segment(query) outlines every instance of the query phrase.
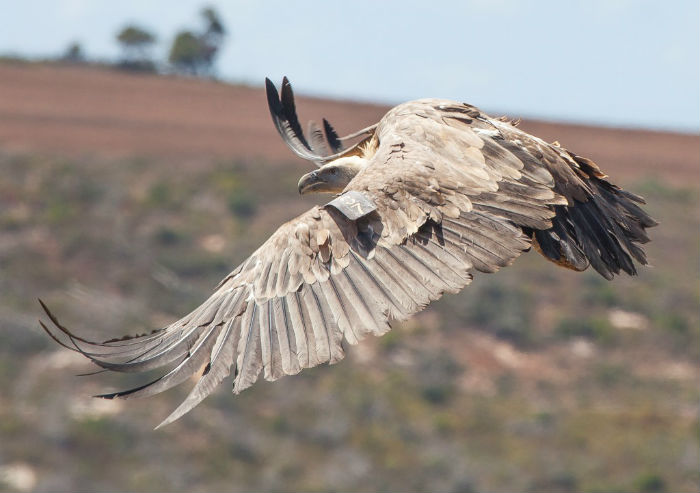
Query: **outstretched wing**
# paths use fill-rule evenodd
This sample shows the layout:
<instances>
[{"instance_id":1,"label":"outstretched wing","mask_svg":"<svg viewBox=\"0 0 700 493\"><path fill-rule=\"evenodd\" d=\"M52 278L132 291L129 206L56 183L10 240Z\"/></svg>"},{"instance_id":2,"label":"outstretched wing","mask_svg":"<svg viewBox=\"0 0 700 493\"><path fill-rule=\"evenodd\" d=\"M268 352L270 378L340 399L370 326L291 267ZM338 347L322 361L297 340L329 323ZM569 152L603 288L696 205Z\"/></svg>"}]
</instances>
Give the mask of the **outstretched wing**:
<instances>
[{"instance_id":1,"label":"outstretched wing","mask_svg":"<svg viewBox=\"0 0 700 493\"><path fill-rule=\"evenodd\" d=\"M645 230L658 224L639 206L646 203L643 198L624 190L607 180L607 177L593 161L567 150L558 143L549 144L516 128L504 120L491 120L498 133L493 136L503 148L522 159L535 158L552 174L554 181L554 191L566 198L566 204L554 206L556 214L552 221L552 227L547 229L526 229L533 234L533 245L546 258L562 266L579 271L585 270L590 264L600 275L609 280L622 271L630 275L636 275L635 261L643 265L647 264L646 256L640 245L650 241Z\"/></svg>"},{"instance_id":2,"label":"outstretched wing","mask_svg":"<svg viewBox=\"0 0 700 493\"><path fill-rule=\"evenodd\" d=\"M343 137L338 137L335 130L327 120L323 118L323 131L313 122L309 123L310 143L305 136L297 116L292 88L288 79L284 76L280 93L272 82L266 78L266 91L270 113L274 124L283 140L292 151L300 157L313 162L318 166L342 156L352 154L362 142L361 141L345 149L343 142L360 136L371 135L376 125L371 126Z\"/></svg>"},{"instance_id":3,"label":"outstretched wing","mask_svg":"<svg viewBox=\"0 0 700 493\"><path fill-rule=\"evenodd\" d=\"M376 153L346 189L342 208L336 201L313 209L280 227L257 251L220 283L213 295L193 312L165 328L147 335L96 343L74 336L47 311L55 327L45 329L55 338L105 369L124 372L139 372L172 365L172 369L163 376L138 388L103 396L108 398L146 396L166 390L201 371L199 379L184 402L160 425L170 423L194 407L233 371L235 394L252 385L262 371L269 381L325 362L334 363L343 357L342 340L354 345L367 334L383 335L392 320L403 320L446 292L458 291L470 282L474 271L491 272L509 264L532 244L527 230L550 230L558 206L567 207L567 198L554 190L558 187L547 165L526 147L517 152L509 151L493 122L469 106L434 100L426 100L396 107L381 120L374 137L378 142ZM366 205L357 214L348 213L357 197Z\"/></svg>"},{"instance_id":4,"label":"outstretched wing","mask_svg":"<svg viewBox=\"0 0 700 493\"><path fill-rule=\"evenodd\" d=\"M374 134L380 143L375 160L381 158L382 151L392 156L410 154L425 174L440 178L446 199L459 205L464 195L471 197L471 205L474 209L502 216L521 226L534 240L534 247L552 262L576 270L584 270L590 265L608 280L623 271L631 275L636 274L635 262L647 264L645 253L639 245L650 241L645 230L657 224L640 206L645 200L611 183L595 163L562 147L558 143L550 144L520 130L504 119L492 119L473 106L442 100L421 100L396 106L383 118ZM555 215L547 227L542 220L540 205L534 201L538 184L545 183L560 197L553 208ZM391 170L374 166L360 173L355 179L378 183L386 182ZM471 174L488 173L497 181L497 189L483 190ZM522 177L509 171L519 167ZM383 177L376 176L379 168ZM355 180L350 186L359 186Z\"/></svg>"}]
</instances>

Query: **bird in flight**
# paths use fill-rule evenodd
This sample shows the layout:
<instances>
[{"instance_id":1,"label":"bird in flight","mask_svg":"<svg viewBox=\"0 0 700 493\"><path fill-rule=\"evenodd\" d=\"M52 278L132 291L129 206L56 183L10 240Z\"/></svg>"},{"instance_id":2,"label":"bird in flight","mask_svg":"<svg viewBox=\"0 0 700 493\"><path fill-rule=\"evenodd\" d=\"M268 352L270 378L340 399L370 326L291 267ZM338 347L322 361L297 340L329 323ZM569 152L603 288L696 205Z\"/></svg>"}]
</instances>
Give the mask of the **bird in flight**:
<instances>
[{"instance_id":1,"label":"bird in flight","mask_svg":"<svg viewBox=\"0 0 700 493\"><path fill-rule=\"evenodd\" d=\"M532 248L556 264L581 272L590 266L608 280L618 273L636 274L635 263L647 264L641 245L649 240L645 230L657 223L639 207L643 199L611 183L595 163L554 143L550 144L517 128L517 122L491 117L472 105L439 99L420 99L395 106L376 124L342 138L324 118L322 128L310 122L306 138L298 120L291 86L285 77L279 94L271 80L266 80L269 109L276 128L292 151L319 167L299 179L298 192L336 194L326 205L316 207L284 224L246 260L221 281L212 295L200 306L172 324L147 334L94 343L71 332L41 303L53 325L40 324L57 343L82 354L104 370L120 372L145 372L158 368L170 368L164 375L136 388L99 396L106 398L142 397L160 393L198 374L198 380L185 400L159 426L172 422L192 409L232 372L234 394L252 385L261 373L269 381L324 363L334 364L344 357L343 341L354 345L368 334L383 335L394 321L407 319L447 292L457 292L470 283L475 272L493 273Z\"/></svg>"}]
</instances>

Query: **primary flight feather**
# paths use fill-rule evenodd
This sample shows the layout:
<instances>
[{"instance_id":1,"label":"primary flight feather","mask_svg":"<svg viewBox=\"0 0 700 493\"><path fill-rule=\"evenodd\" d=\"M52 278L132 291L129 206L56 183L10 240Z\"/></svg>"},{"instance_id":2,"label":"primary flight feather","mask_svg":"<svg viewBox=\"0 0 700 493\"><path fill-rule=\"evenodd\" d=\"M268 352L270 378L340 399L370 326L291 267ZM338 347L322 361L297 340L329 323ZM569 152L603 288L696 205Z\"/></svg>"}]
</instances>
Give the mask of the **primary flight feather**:
<instances>
[{"instance_id":1,"label":"primary flight feather","mask_svg":"<svg viewBox=\"0 0 700 493\"><path fill-rule=\"evenodd\" d=\"M107 371L142 372L163 367L171 368L166 374L137 388L101 396L106 398L148 396L178 385L198 372L199 379L183 403L158 426L170 423L193 408L233 371L234 394L255 383L261 371L269 381L324 363L334 363L343 358L342 340L354 345L368 334L381 335L390 329L390 321L406 319L446 292L457 292L470 283L474 271L490 273L508 265L532 247L554 263L579 271L591 266L608 280L622 271L634 276L636 263L647 264L641 245L649 240L645 230L657 223L638 206L645 201L609 182L594 162L524 132L507 120L491 118L472 105L437 99L423 99L395 106L376 124L341 138L325 119L322 128L310 123L308 141L297 118L292 89L285 77L280 93L267 79L267 96L272 119L281 136L295 153L320 167L299 179L299 193L337 193L334 199L282 225L267 241L221 282L213 294L200 307L166 327L148 334L96 343L70 333L42 303L54 326L41 325L59 343L82 354ZM356 144L346 148L345 142L359 138Z\"/></svg>"}]
</instances>

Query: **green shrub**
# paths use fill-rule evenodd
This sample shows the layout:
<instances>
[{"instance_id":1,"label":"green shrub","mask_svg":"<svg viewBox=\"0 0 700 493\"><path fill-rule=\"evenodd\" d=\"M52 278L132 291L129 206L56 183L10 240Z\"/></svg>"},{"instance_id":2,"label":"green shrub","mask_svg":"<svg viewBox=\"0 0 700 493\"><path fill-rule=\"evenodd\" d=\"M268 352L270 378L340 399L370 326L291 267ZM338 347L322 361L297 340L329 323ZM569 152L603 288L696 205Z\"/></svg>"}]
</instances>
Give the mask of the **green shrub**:
<instances>
[{"instance_id":1,"label":"green shrub","mask_svg":"<svg viewBox=\"0 0 700 493\"><path fill-rule=\"evenodd\" d=\"M628 380L629 375L626 369L622 366L610 364L602 364L595 367L594 372L595 379L602 387L610 387L618 385Z\"/></svg>"},{"instance_id":2,"label":"green shrub","mask_svg":"<svg viewBox=\"0 0 700 493\"><path fill-rule=\"evenodd\" d=\"M150 187L147 198L148 205L153 206L166 206L171 202L172 198L172 191L166 183L159 182Z\"/></svg>"},{"instance_id":3,"label":"green shrub","mask_svg":"<svg viewBox=\"0 0 700 493\"><path fill-rule=\"evenodd\" d=\"M457 319L454 324L450 319L446 320L445 326L475 326L488 331L497 337L508 341L519 347L530 347L534 339L532 328L533 312L534 304L528 287L518 284L510 285L502 280L494 278L489 278L487 283L476 284L471 288L460 295L450 299L446 302L456 313Z\"/></svg>"},{"instance_id":4,"label":"green shrub","mask_svg":"<svg viewBox=\"0 0 700 493\"><path fill-rule=\"evenodd\" d=\"M154 235L154 239L159 245L166 246L170 246L175 245L181 242L183 238L182 233L172 228L165 226L163 226L156 231Z\"/></svg>"},{"instance_id":5,"label":"green shrub","mask_svg":"<svg viewBox=\"0 0 700 493\"><path fill-rule=\"evenodd\" d=\"M661 329L668 330L676 334L683 335L687 334L690 330L691 325L688 320L683 314L677 313L663 313L655 318L655 325Z\"/></svg>"},{"instance_id":6,"label":"green shrub","mask_svg":"<svg viewBox=\"0 0 700 493\"><path fill-rule=\"evenodd\" d=\"M666 484L663 478L659 475L655 473L645 473L640 475L635 482L635 490L645 493L660 493L666 491Z\"/></svg>"},{"instance_id":7,"label":"green shrub","mask_svg":"<svg viewBox=\"0 0 700 493\"><path fill-rule=\"evenodd\" d=\"M615 330L607 319L593 316L592 317L574 318L563 318L557 325L555 329L555 333L562 338L583 337L602 344L610 344L614 342L616 338Z\"/></svg>"},{"instance_id":8,"label":"green shrub","mask_svg":"<svg viewBox=\"0 0 700 493\"><path fill-rule=\"evenodd\" d=\"M253 195L248 191L244 189L240 189L229 194L228 203L229 210L239 218L244 219L251 218L255 213L257 209L257 204Z\"/></svg>"},{"instance_id":9,"label":"green shrub","mask_svg":"<svg viewBox=\"0 0 700 493\"><path fill-rule=\"evenodd\" d=\"M424 387L421 392L422 397L428 402L434 405L439 405L446 404L451 398L455 392L454 386L450 384L435 384L433 385L429 385Z\"/></svg>"},{"instance_id":10,"label":"green shrub","mask_svg":"<svg viewBox=\"0 0 700 493\"><path fill-rule=\"evenodd\" d=\"M584 277L584 287L583 298L589 305L594 306L612 307L620 304L620 297L616 286L612 283L595 274Z\"/></svg>"}]
</instances>

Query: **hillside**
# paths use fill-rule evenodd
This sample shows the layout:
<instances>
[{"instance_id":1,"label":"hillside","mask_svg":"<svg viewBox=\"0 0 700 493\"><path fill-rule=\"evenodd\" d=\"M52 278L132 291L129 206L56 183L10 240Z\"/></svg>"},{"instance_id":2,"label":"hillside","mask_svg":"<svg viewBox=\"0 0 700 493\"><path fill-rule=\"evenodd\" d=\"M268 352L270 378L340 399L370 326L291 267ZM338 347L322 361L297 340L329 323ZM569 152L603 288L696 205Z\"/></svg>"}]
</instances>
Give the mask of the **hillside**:
<instances>
[{"instance_id":1,"label":"hillside","mask_svg":"<svg viewBox=\"0 0 700 493\"><path fill-rule=\"evenodd\" d=\"M134 378L105 375L74 377L91 369L82 359L56 346L39 330L37 297L45 299L67 325L86 335L102 339L161 326L201 302L216 283L284 221L322 199L297 196L296 181L310 167L287 151L270 123L263 90L198 80L136 75L87 68L0 64L0 490L145 491L353 490L454 491L694 491L698 490L700 369L700 259L700 140L699 136L524 121L523 128L595 160L620 185L647 198L649 211L662 224L652 231L648 251L653 267L609 283L590 272L579 274L557 268L531 253L496 275L481 275L459 295L448 296L385 336L347 349L347 359L335 366L312 369L274 383L261 382L234 399L228 382L188 416L159 432L150 431L185 395L186 387L143 401L100 401L88 396L133 384ZM373 123L387 108L299 97L298 110L302 119L327 117L342 133Z\"/></svg>"},{"instance_id":2,"label":"hillside","mask_svg":"<svg viewBox=\"0 0 700 493\"><path fill-rule=\"evenodd\" d=\"M183 160L222 157L262 158L269 161L293 160L271 125L264 90L207 81L148 76L137 76L114 71L65 67L0 65L0 141L4 149L55 152L76 156L96 154L103 156L122 156L139 155ZM611 175L623 181L640 176L658 176L675 184L696 183L698 176L698 136L649 131L609 129L577 125L567 125L525 120L521 125L525 130L550 141L557 140L569 148L583 150L594 161L602 163ZM299 97L298 108L302 120L328 118L343 134L362 128L378 120L389 108L380 106Z\"/></svg>"}]
</instances>

